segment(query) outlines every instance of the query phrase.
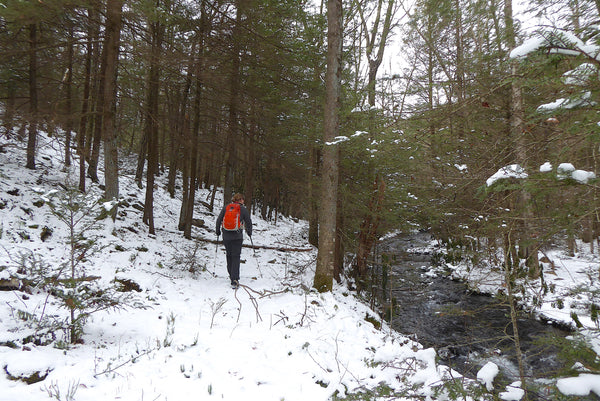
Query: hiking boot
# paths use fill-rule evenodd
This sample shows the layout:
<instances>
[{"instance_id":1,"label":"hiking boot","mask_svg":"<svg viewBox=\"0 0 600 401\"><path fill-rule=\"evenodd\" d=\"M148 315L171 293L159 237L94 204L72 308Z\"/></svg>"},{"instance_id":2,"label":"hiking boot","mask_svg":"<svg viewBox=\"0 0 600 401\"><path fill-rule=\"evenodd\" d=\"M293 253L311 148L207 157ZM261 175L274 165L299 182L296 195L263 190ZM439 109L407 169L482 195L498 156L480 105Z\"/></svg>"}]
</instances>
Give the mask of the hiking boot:
<instances>
[{"instance_id":1,"label":"hiking boot","mask_svg":"<svg viewBox=\"0 0 600 401\"><path fill-rule=\"evenodd\" d=\"M236 289L239 288L239 281L237 280L232 280L231 283L231 287L232 289Z\"/></svg>"}]
</instances>

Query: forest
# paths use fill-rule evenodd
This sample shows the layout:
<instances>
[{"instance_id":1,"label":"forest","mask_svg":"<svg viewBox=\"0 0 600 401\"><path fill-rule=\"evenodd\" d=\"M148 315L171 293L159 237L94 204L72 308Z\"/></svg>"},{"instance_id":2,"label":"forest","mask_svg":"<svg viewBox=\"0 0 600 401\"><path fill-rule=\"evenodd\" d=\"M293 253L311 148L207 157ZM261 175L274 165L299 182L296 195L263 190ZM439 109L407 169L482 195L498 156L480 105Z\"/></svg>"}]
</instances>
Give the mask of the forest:
<instances>
[{"instance_id":1,"label":"forest","mask_svg":"<svg viewBox=\"0 0 600 401\"><path fill-rule=\"evenodd\" d=\"M597 169L600 134L597 106L599 87L599 0L534 0L527 2L467 0L368 0L323 2L254 0L130 0L48 0L42 1L2 0L0 7L0 69L3 136L27 140L26 169L36 169L36 138L41 129L64 139L64 164L69 167L76 152L79 162L78 190L86 192L86 178L98 184L98 168L104 169L105 199L120 199L119 164L124 155L137 155L136 184L146 191L143 219L149 233L154 233L153 199L158 175L167 177L166 191L183 196L178 229L189 239L197 191L207 187L213 194L203 201L213 207L217 188L245 194L248 204L265 219L276 219L278 214L305 219L310 223L310 242L321 249L315 286L326 291L342 272L353 275L359 286L365 279L375 243L383 234L395 230L426 230L445 243L468 253L503 251L505 263L520 267L517 274L540 277L539 252L557 240L575 250L576 239L583 239L593 252L599 232ZM509 173L489 186L485 181L503 171ZM513 51L533 42L533 48ZM347 254L353 255L351 263L343 261ZM180 174L183 185L175 185Z\"/></svg>"},{"instance_id":2,"label":"forest","mask_svg":"<svg viewBox=\"0 0 600 401\"><path fill-rule=\"evenodd\" d=\"M0 0L0 212L4 216L0 229L2 293L0 346L2 381L13 395L36 397L43 388L51 399L73 399L77 389L98 399L141 399L152 390L156 398L191 399L200 383L208 394L238 400L249 391L258 399L417 399L566 399L567 395L598 394L598 364L600 217L600 112L600 0L151 0ZM500 319L516 353L516 381L501 378L506 394L492 388L498 369L488 363L468 379L439 364L441 355L394 331L392 311L400 309L388 280L389 255L381 251L386 238L427 233L436 244L424 247L433 261L419 279L443 273L472 283L478 275L496 280L488 291L509 307ZM211 225L221 205L235 193L243 193L262 236L245 261L242 289L225 295L219 285L221 256ZM553 377L572 377L536 383L525 364L531 357L519 343L519 319L533 309L553 315L570 329L587 328L588 343L564 342L571 359ZM57 381L34 386L14 384L31 371ZM137 310L117 320L102 313L123 307ZM231 367L241 353L249 364L236 371ZM277 348L276 357L255 358L270 348ZM486 291L483 280L467 291ZM42 358L21 358L24 350ZM73 374L69 364L87 367ZM190 379L175 389L169 382ZM157 372L170 379L158 383Z\"/></svg>"}]
</instances>

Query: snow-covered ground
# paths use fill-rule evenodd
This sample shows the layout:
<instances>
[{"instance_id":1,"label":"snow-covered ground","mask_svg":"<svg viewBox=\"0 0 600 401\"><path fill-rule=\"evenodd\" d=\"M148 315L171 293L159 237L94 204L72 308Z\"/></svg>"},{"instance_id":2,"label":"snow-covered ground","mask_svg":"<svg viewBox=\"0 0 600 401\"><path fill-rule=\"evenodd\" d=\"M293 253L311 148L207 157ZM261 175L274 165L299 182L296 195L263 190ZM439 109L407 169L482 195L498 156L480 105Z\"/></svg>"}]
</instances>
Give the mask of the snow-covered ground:
<instances>
[{"instance_id":1,"label":"snow-covered ground","mask_svg":"<svg viewBox=\"0 0 600 401\"><path fill-rule=\"evenodd\" d=\"M155 193L155 236L148 235L138 205L143 204L144 191L135 185L131 168L122 167L120 189L125 202L116 221L105 219L84 234L90 238L97 236L102 251L89 254L80 267L102 288L114 287L114 279L132 281L139 289L119 295L128 296L126 309L93 312L85 325L81 343L64 348L65 333L61 329L44 338L48 345L36 345L25 338L35 338L38 319L63 322L69 313L57 298L40 287L0 292L0 401L59 400L278 400L329 400L336 391L340 398L347 393L386 388L389 398L402 400L449 399L436 390L451 377L458 378L460 374L436 363L435 349L426 349L404 336L394 332L383 322L379 330L371 322L380 318L343 285L336 284L333 292L320 294L311 289L317 251L307 244L307 223L280 216L275 224L253 215L255 249L243 248L240 287L236 292L229 287L223 247L202 239L214 240L215 215L199 202L207 200L208 190L198 193L195 217L203 219L206 227L193 229L194 241L187 240L176 230L181 202L168 196L161 181ZM5 140L4 153L0 153L0 281L23 277L24 260L37 261L37 266L55 270L69 258L67 225L52 214L47 201L52 191L65 192L60 186L75 180L77 167L64 169L59 141L41 133L36 170L25 170L25 143ZM482 388L491 386L495 373L493 366L488 366L479 374ZM600 376L582 375L583 384L597 393ZM29 385L22 380L36 373L45 379ZM508 388L504 399L518 399L519 389ZM582 389L580 383L563 382L567 394L570 388ZM101 189L88 183L91 194L101 195ZM272 248L296 248L289 252Z\"/></svg>"}]
</instances>

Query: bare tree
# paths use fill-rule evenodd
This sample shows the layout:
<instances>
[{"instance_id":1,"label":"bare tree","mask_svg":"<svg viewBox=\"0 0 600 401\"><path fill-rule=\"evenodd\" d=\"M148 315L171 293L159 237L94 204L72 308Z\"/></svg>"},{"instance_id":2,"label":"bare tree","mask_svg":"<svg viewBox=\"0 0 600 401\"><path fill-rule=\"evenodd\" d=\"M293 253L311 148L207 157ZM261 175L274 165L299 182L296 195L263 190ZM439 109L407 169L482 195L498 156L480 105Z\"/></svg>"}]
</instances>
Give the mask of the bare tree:
<instances>
[{"instance_id":1,"label":"bare tree","mask_svg":"<svg viewBox=\"0 0 600 401\"><path fill-rule=\"evenodd\" d=\"M382 62L387 41L393 26L393 19L397 9L394 0L378 0L372 25L369 30L367 18L364 12L364 5L359 3L358 8L365 44L365 51L368 61L368 74L367 91L369 110L369 130L371 138L375 129L375 118L374 114L376 99L376 84L378 71ZM386 187L383 176L373 167L374 185L368 202L369 206L361 224L355 269L358 276L363 278L366 274L366 262L374 243L381 218L381 211Z\"/></svg>"}]
</instances>

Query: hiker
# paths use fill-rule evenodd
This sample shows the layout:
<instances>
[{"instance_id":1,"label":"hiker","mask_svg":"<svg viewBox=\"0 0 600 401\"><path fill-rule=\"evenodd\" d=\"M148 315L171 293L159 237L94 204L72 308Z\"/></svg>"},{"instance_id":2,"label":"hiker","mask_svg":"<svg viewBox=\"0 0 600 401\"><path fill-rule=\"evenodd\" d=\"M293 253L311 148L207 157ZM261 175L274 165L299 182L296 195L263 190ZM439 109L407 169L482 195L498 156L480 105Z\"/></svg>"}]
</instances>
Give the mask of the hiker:
<instances>
[{"instance_id":1,"label":"hiker","mask_svg":"<svg viewBox=\"0 0 600 401\"><path fill-rule=\"evenodd\" d=\"M232 198L231 203L223 207L216 221L216 228L217 240L223 230L223 242L226 249L227 269L230 277L231 285L234 289L239 287L239 281L240 259L243 240L243 231L244 229L250 238L252 234L252 223L250 214L244 205L244 195L237 193Z\"/></svg>"}]
</instances>

